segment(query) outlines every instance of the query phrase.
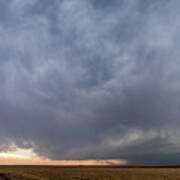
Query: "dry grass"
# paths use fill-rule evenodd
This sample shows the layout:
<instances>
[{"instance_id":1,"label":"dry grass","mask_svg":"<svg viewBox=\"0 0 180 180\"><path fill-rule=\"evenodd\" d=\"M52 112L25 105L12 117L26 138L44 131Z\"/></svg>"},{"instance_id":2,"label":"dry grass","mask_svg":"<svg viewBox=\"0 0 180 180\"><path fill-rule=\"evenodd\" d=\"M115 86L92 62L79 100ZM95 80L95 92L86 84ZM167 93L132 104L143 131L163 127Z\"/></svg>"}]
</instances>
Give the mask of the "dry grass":
<instances>
[{"instance_id":1,"label":"dry grass","mask_svg":"<svg viewBox=\"0 0 180 180\"><path fill-rule=\"evenodd\" d=\"M23 166L17 167L0 167L0 174L4 175L10 179L11 180L180 180L180 169L178 168L111 168L97 167L99 168L87 167L49 167Z\"/></svg>"}]
</instances>

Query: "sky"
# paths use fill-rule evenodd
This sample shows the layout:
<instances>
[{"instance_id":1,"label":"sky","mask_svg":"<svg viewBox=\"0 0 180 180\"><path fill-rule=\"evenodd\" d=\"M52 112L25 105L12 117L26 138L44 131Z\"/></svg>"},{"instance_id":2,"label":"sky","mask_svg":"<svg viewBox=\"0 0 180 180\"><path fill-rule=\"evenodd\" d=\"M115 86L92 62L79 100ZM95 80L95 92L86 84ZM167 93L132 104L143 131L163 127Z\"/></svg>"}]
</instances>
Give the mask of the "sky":
<instances>
[{"instance_id":1,"label":"sky","mask_svg":"<svg viewBox=\"0 0 180 180\"><path fill-rule=\"evenodd\" d=\"M180 0L174 0L47 0L0 0L0 158L5 158L4 163L17 162L21 162L18 155L32 157L53 163L62 162L104 162L110 163L155 164L178 164L180 160L180 119L180 22ZM30 163L30 159L26 163Z\"/></svg>"}]
</instances>

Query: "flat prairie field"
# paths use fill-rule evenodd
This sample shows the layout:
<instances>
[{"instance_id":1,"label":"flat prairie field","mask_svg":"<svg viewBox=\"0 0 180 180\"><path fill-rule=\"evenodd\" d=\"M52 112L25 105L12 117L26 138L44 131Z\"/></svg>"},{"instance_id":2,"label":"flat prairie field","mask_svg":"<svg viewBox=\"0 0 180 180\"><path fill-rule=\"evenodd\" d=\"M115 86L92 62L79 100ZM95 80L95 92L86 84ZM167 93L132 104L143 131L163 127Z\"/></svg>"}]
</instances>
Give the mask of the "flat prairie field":
<instances>
[{"instance_id":1,"label":"flat prairie field","mask_svg":"<svg viewBox=\"0 0 180 180\"><path fill-rule=\"evenodd\" d=\"M77 167L67 167L47 166L0 166L0 180L180 180L180 168L176 167L172 167L170 168L166 167L160 168L162 167L155 168L145 167Z\"/></svg>"}]
</instances>

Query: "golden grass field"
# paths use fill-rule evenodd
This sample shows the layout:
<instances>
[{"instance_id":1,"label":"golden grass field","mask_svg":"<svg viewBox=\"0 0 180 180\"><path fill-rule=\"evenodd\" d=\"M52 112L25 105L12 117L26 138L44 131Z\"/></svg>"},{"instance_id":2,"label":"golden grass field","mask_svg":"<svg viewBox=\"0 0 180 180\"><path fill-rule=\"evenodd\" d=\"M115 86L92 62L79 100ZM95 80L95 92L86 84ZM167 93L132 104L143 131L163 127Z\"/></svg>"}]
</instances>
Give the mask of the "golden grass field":
<instances>
[{"instance_id":1,"label":"golden grass field","mask_svg":"<svg viewBox=\"0 0 180 180\"><path fill-rule=\"evenodd\" d=\"M0 169L0 180L180 180L180 168L121 168L101 167L54 167L32 166L17 166L11 167L5 166L1 166Z\"/></svg>"}]
</instances>

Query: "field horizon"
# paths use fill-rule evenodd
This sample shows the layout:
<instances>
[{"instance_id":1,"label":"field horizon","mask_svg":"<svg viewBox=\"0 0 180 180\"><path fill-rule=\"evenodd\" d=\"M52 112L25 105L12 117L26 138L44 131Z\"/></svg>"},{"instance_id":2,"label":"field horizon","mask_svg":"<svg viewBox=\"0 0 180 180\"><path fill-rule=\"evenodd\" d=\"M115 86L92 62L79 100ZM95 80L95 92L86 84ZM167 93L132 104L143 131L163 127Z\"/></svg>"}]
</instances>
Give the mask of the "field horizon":
<instances>
[{"instance_id":1,"label":"field horizon","mask_svg":"<svg viewBox=\"0 0 180 180\"><path fill-rule=\"evenodd\" d=\"M180 165L173 165L165 166L160 165L156 166L144 165L138 165L116 166L109 165L107 166L71 166L67 166L39 165L0 165L0 180L180 180Z\"/></svg>"}]
</instances>

